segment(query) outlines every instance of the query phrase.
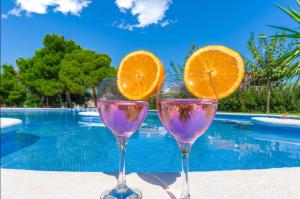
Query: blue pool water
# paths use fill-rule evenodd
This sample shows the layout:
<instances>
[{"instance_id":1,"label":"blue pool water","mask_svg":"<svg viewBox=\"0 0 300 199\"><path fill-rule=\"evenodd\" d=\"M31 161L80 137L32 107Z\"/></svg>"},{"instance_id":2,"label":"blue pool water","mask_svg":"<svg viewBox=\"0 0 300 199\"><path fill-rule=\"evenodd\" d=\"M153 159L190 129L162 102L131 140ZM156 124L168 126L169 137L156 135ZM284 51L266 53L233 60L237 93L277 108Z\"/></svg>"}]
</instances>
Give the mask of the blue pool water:
<instances>
[{"instance_id":1,"label":"blue pool water","mask_svg":"<svg viewBox=\"0 0 300 199\"><path fill-rule=\"evenodd\" d=\"M1 168L7 168L41 170L70 171L91 171L114 172L118 170L118 149L113 135L104 127L99 118L79 117L76 112L67 110L61 111L37 111L10 111L2 111L1 117L20 118L23 122L23 128L13 133L7 133L1 134ZM207 132L195 142L192 149L190 167L192 171L208 171L242 169L255 169L289 167L300 166L300 132L259 127L252 124L249 116L238 116L218 115ZM177 144L161 125L156 113L149 113L142 127L130 138L127 153L127 172L175 172L180 171L180 156Z\"/></svg>"}]
</instances>

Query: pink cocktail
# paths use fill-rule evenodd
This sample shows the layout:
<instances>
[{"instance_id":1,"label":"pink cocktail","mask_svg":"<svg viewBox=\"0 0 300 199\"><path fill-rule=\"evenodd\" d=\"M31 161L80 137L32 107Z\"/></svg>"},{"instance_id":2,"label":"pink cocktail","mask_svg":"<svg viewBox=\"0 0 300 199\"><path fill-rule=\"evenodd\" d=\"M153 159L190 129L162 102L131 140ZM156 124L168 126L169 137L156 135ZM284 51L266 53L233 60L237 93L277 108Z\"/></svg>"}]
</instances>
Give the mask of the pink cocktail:
<instances>
[{"instance_id":1,"label":"pink cocktail","mask_svg":"<svg viewBox=\"0 0 300 199\"><path fill-rule=\"evenodd\" d=\"M98 100L98 111L106 127L110 129L111 132L115 135L117 139L127 139L137 130L140 125L144 120L147 114L148 108L148 103L144 101L124 101L102 100Z\"/></svg>"},{"instance_id":2,"label":"pink cocktail","mask_svg":"<svg viewBox=\"0 0 300 199\"><path fill-rule=\"evenodd\" d=\"M128 140L132 134L136 131L143 122L146 117L148 110L148 106L149 106L147 101L138 101L125 99L121 94L118 89L116 81L118 81L114 78L109 78L101 81L100 85L98 87L98 102L97 100L98 111L105 125L115 136L117 140L119 147L119 172L118 183L116 187L110 190L104 191L99 199L141 199L142 195L141 191L128 187L126 183L125 164L125 160L126 148Z\"/></svg>"},{"instance_id":3,"label":"pink cocktail","mask_svg":"<svg viewBox=\"0 0 300 199\"><path fill-rule=\"evenodd\" d=\"M157 100L157 108L159 116L163 124L180 145L192 145L195 140L204 133L210 125L215 115L217 107L216 101L205 100L195 99L169 99L165 100Z\"/></svg>"},{"instance_id":4,"label":"pink cocktail","mask_svg":"<svg viewBox=\"0 0 300 199\"><path fill-rule=\"evenodd\" d=\"M178 143L181 152L182 166L182 191L180 199L190 199L189 179L188 175L189 169L189 156L192 145L200 136L204 134L211 124L215 115L217 108L217 101L203 98L197 98L190 93L186 87L183 78L183 74L174 74L172 75L168 75L167 78L163 84L159 89L157 93L157 102L156 100L158 114L161 122ZM200 76L199 78L205 78Z\"/></svg>"}]
</instances>

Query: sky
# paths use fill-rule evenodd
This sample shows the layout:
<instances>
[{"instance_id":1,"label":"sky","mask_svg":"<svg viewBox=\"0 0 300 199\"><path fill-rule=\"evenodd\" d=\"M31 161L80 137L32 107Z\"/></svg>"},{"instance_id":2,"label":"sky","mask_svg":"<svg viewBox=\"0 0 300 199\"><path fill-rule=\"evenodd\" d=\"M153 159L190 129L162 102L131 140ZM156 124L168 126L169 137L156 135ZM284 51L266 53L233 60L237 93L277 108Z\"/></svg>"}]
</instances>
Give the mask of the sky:
<instances>
[{"instance_id":1,"label":"sky","mask_svg":"<svg viewBox=\"0 0 300 199\"><path fill-rule=\"evenodd\" d=\"M195 44L200 47L208 45L224 45L236 50L245 56L249 56L247 49L247 42L251 32L271 34L276 32L266 24L295 28L296 24L286 15L276 7L275 3L285 6L289 5L296 7L295 0L190 0L186 1L180 0L37 0L1 0L1 63L16 65L15 60L20 57L31 57L37 49L41 48L44 35L52 33L62 35L67 39L71 39L77 42L81 47L93 50L99 53L109 54L112 58L112 65L117 67L123 56L130 52L142 49L151 51L159 57L168 69L169 62L173 61L178 64L182 64L190 45Z\"/></svg>"}]
</instances>

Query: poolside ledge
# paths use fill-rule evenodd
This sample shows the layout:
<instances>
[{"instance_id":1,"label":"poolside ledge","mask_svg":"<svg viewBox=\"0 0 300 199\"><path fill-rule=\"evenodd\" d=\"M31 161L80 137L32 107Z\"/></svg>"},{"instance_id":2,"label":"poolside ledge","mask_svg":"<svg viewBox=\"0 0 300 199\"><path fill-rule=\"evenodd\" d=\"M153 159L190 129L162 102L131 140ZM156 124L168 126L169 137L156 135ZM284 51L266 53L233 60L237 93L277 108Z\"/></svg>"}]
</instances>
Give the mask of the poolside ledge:
<instances>
[{"instance_id":1,"label":"poolside ledge","mask_svg":"<svg viewBox=\"0 0 300 199\"><path fill-rule=\"evenodd\" d=\"M201 198L216 199L264 199L268 198L277 199L287 198L292 199L300 199L300 167L298 168L264 169L265 170L240 170L228 171L206 172L191 172L191 190L192 198L197 199ZM99 198L100 193L104 190L113 186L116 182L115 176L110 174L90 172L61 172L39 171L5 169L1 169L1 198L6 199L54 199L68 199ZM130 173L127 179L129 185L141 189L144 195L143 199L176 199L180 191L180 182L178 173L144 173L140 174L134 173Z\"/></svg>"},{"instance_id":2,"label":"poolside ledge","mask_svg":"<svg viewBox=\"0 0 300 199\"><path fill-rule=\"evenodd\" d=\"M22 120L13 118L0 118L0 121L1 133L6 133L14 131L20 128L22 124Z\"/></svg>"}]
</instances>

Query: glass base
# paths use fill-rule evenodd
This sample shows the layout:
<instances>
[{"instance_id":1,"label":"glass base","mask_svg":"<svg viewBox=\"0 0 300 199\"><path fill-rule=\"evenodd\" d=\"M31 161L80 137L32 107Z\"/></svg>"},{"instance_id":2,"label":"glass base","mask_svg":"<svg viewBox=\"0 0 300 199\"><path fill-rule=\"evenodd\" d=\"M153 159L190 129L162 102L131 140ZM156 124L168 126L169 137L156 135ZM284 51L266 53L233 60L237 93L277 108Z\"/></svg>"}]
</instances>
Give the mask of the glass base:
<instances>
[{"instance_id":1,"label":"glass base","mask_svg":"<svg viewBox=\"0 0 300 199\"><path fill-rule=\"evenodd\" d=\"M122 187L117 186L117 187L111 190L107 190L103 192L100 198L101 199L142 199L142 192L137 189L126 187L128 186Z\"/></svg>"},{"instance_id":2,"label":"glass base","mask_svg":"<svg viewBox=\"0 0 300 199\"><path fill-rule=\"evenodd\" d=\"M179 199L190 199L190 196L184 196L186 197L182 197Z\"/></svg>"}]
</instances>

